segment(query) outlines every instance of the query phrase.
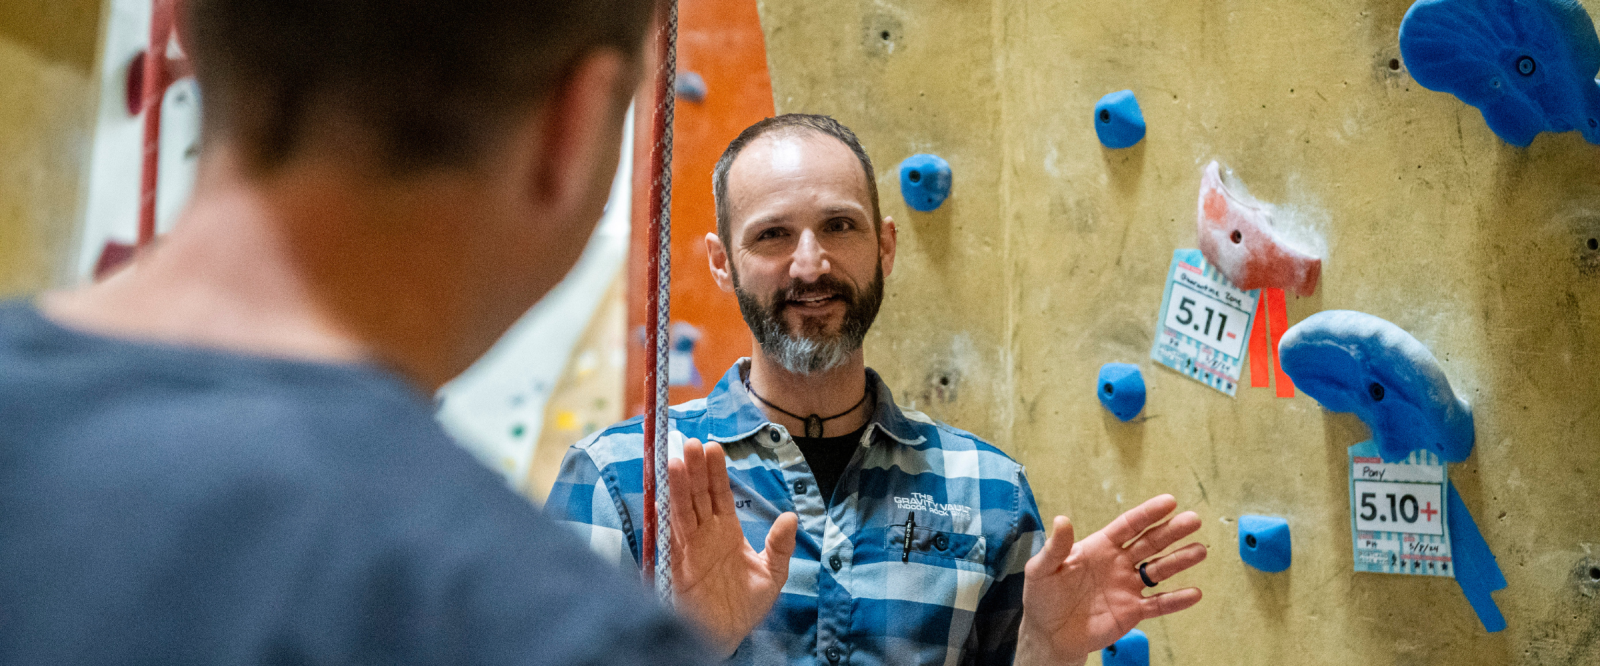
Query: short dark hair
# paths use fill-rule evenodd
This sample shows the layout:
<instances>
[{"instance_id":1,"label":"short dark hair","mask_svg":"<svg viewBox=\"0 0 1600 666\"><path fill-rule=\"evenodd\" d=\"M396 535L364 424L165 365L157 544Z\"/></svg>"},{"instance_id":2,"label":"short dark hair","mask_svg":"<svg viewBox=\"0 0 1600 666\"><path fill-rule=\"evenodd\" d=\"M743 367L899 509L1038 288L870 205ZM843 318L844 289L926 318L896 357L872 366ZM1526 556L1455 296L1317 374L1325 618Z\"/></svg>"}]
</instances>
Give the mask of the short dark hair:
<instances>
[{"instance_id":1,"label":"short dark hair","mask_svg":"<svg viewBox=\"0 0 1600 666\"><path fill-rule=\"evenodd\" d=\"M609 47L632 59L638 57L656 0L186 0L182 28L203 97L203 137L223 135L240 146L250 167L265 171L279 165L301 147L312 112L329 108L369 128L382 164L399 173L464 164L479 156L516 113L544 102L583 54Z\"/></svg>"},{"instance_id":2,"label":"short dark hair","mask_svg":"<svg viewBox=\"0 0 1600 666\"><path fill-rule=\"evenodd\" d=\"M871 161L857 137L850 129L830 116L814 114L783 114L760 121L742 131L728 146L714 167L712 177L718 235L725 248L730 248L731 221L727 199L727 176L732 164L745 147L757 139L768 134L791 135L813 132L838 139L852 151L862 167L870 200L874 229L878 228L882 220L874 170Z\"/></svg>"}]
</instances>

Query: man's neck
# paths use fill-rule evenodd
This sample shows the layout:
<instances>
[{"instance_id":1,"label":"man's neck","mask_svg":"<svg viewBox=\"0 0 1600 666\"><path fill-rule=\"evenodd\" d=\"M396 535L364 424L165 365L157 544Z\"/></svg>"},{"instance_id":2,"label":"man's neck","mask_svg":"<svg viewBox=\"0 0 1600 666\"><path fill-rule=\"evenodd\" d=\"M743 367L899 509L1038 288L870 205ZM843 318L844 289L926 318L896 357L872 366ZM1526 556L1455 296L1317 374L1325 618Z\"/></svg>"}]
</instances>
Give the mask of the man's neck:
<instances>
[{"instance_id":1,"label":"man's neck","mask_svg":"<svg viewBox=\"0 0 1600 666\"><path fill-rule=\"evenodd\" d=\"M793 373L766 357L757 344L752 354L749 379L752 390L761 397L756 403L773 422L782 425L792 433L802 437L806 432L804 421L785 414L774 406L802 417L816 415L825 418L848 411L845 415L823 422L823 437L835 437L850 433L866 425L875 407L870 399L862 401L867 391L864 357L859 349L843 364L830 370L813 374Z\"/></svg>"},{"instance_id":2,"label":"man's neck","mask_svg":"<svg viewBox=\"0 0 1600 666\"><path fill-rule=\"evenodd\" d=\"M310 173L265 186L240 179L232 164L203 167L195 195L172 230L105 281L71 291L48 294L41 301L42 312L59 323L103 335L179 345L200 346L255 355L337 363L376 361L397 370L419 388L431 391L460 369L451 354L461 337L449 324L464 308L441 265L455 259L442 251L416 253L429 238L396 239L407 234L427 235L399 219L376 219L388 212L350 194L350 185L324 173Z\"/></svg>"}]
</instances>

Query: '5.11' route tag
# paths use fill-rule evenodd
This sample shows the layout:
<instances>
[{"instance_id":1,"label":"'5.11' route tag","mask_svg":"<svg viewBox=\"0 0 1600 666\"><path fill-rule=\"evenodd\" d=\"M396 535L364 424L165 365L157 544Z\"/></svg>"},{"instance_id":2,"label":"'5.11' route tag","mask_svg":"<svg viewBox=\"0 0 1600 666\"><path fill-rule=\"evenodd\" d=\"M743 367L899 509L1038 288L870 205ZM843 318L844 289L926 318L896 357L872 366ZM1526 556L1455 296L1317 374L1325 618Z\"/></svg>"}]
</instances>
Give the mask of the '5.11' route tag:
<instances>
[{"instance_id":1,"label":"'5.11' route tag","mask_svg":"<svg viewBox=\"0 0 1600 666\"><path fill-rule=\"evenodd\" d=\"M1218 271L1206 262L1199 249L1180 249L1175 251L1169 270L1155 338L1151 351L1152 359L1230 396L1235 395L1243 362L1244 348L1257 309L1258 291L1245 292L1236 288Z\"/></svg>"},{"instance_id":2,"label":"'5.11' route tag","mask_svg":"<svg viewBox=\"0 0 1600 666\"><path fill-rule=\"evenodd\" d=\"M1445 496L1448 479L1445 466L1435 455L1421 450L1413 451L1405 461L1385 464L1379 456L1376 444L1371 440L1349 447L1351 512L1355 572L1365 572L1454 577L1447 525Z\"/></svg>"}]
</instances>

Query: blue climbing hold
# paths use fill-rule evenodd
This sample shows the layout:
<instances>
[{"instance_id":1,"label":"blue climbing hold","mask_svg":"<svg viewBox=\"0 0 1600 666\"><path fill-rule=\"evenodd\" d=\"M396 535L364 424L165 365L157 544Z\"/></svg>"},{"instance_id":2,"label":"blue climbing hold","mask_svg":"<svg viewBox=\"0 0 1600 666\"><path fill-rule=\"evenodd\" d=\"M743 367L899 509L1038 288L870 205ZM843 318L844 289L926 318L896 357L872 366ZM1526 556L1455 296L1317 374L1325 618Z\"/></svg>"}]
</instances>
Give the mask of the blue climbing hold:
<instances>
[{"instance_id":1,"label":"blue climbing hold","mask_svg":"<svg viewBox=\"0 0 1600 666\"><path fill-rule=\"evenodd\" d=\"M1387 462L1403 461L1413 449L1428 450L1448 462L1460 462L1470 455L1474 442L1473 418L1469 404L1455 394L1436 358L1413 336L1391 323L1368 313L1335 310L1316 313L1286 331L1278 347L1281 367L1299 388L1333 412L1355 412L1371 431L1381 458Z\"/></svg>"},{"instance_id":2,"label":"blue climbing hold","mask_svg":"<svg viewBox=\"0 0 1600 666\"><path fill-rule=\"evenodd\" d=\"M901 192L908 206L920 212L929 212L938 208L950 194L952 179L951 168L947 161L937 155L927 154L916 154L904 160L899 167L900 174Z\"/></svg>"},{"instance_id":3,"label":"blue climbing hold","mask_svg":"<svg viewBox=\"0 0 1600 666\"><path fill-rule=\"evenodd\" d=\"M1101 98L1094 108L1095 128L1100 142L1108 148L1119 149L1133 146L1143 139L1146 133L1146 124L1134 93L1130 89L1108 94Z\"/></svg>"},{"instance_id":4,"label":"blue climbing hold","mask_svg":"<svg viewBox=\"0 0 1600 666\"><path fill-rule=\"evenodd\" d=\"M693 71L680 71L675 78L674 86L676 95L690 102L697 103L704 102L708 93L708 89L703 77Z\"/></svg>"},{"instance_id":5,"label":"blue climbing hold","mask_svg":"<svg viewBox=\"0 0 1600 666\"><path fill-rule=\"evenodd\" d=\"M1100 369L1097 381L1097 394L1103 406L1124 422L1129 421L1140 413L1146 401L1146 388L1138 366L1124 363L1107 363Z\"/></svg>"},{"instance_id":6,"label":"blue climbing hold","mask_svg":"<svg viewBox=\"0 0 1600 666\"><path fill-rule=\"evenodd\" d=\"M1292 560L1290 531L1286 519L1275 517L1252 515L1240 516L1238 528L1240 557L1245 563L1266 573L1276 573L1288 569Z\"/></svg>"},{"instance_id":7,"label":"blue climbing hold","mask_svg":"<svg viewBox=\"0 0 1600 666\"><path fill-rule=\"evenodd\" d=\"M1452 94L1480 110L1488 126L1507 143L1527 147L1540 132L1580 131L1588 142L1600 145L1600 82L1594 79L1600 68L1600 40L1590 17L1576 0L1422 0L1410 7L1399 29L1400 51L1413 78L1426 88Z\"/></svg>"},{"instance_id":8,"label":"blue climbing hold","mask_svg":"<svg viewBox=\"0 0 1600 666\"><path fill-rule=\"evenodd\" d=\"M1136 628L1111 645L1103 649L1101 662L1103 666L1149 666L1149 643L1148 638L1144 632Z\"/></svg>"}]
</instances>

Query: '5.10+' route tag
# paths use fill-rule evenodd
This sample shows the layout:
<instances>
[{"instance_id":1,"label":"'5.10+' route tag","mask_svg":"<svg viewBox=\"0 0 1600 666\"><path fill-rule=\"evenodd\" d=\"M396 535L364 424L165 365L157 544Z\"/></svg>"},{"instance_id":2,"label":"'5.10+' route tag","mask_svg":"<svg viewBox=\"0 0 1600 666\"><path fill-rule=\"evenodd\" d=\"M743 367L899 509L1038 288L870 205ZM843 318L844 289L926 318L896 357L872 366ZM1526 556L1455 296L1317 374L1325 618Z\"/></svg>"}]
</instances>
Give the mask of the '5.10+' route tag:
<instances>
[{"instance_id":1,"label":"'5.10+' route tag","mask_svg":"<svg viewBox=\"0 0 1600 666\"><path fill-rule=\"evenodd\" d=\"M1349 447L1350 469L1350 490L1355 572L1365 572L1454 577L1447 525L1445 496L1448 479L1445 465L1434 454L1421 450L1413 451L1405 461L1385 464L1380 457L1375 442L1369 440Z\"/></svg>"}]
</instances>

